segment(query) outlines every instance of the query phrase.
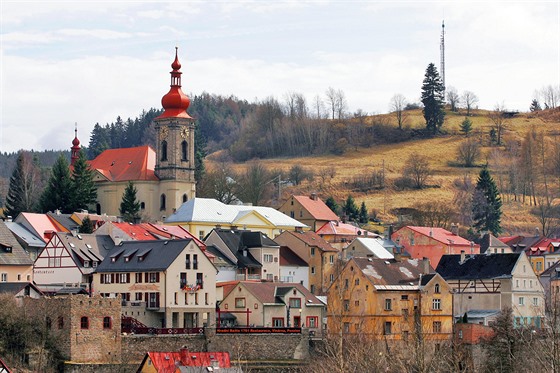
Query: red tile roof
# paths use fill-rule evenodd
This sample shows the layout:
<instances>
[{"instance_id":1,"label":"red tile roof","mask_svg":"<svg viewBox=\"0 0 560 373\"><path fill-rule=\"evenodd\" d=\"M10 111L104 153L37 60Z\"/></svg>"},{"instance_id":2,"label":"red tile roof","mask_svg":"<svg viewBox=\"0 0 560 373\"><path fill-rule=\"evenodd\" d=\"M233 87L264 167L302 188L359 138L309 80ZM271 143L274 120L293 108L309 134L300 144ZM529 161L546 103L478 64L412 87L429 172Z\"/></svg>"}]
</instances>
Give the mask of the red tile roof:
<instances>
[{"instance_id":1,"label":"red tile roof","mask_svg":"<svg viewBox=\"0 0 560 373\"><path fill-rule=\"evenodd\" d=\"M334 248L323 238L315 232L311 231L299 232L301 231L286 231L282 234L290 234L299 239L308 245L317 247L323 251L339 251Z\"/></svg>"},{"instance_id":2,"label":"red tile roof","mask_svg":"<svg viewBox=\"0 0 560 373\"><path fill-rule=\"evenodd\" d=\"M89 161L91 168L96 170L102 174L110 181L126 181L149 180L157 181L158 179L154 172L156 159L156 155L154 150L148 146L141 146L139 147L129 148L109 149L104 151L93 160Z\"/></svg>"},{"instance_id":3,"label":"red tile roof","mask_svg":"<svg viewBox=\"0 0 560 373\"><path fill-rule=\"evenodd\" d=\"M231 368L230 356L228 352L193 352L183 349L178 352L147 352L147 356L145 357L142 365L144 365L147 357L151 360L154 368L160 373L176 373L178 366L189 367L213 367L213 364L217 363L220 368Z\"/></svg>"},{"instance_id":4,"label":"red tile roof","mask_svg":"<svg viewBox=\"0 0 560 373\"><path fill-rule=\"evenodd\" d=\"M277 288L295 288L305 295L307 305L307 302L314 305L322 304L321 301L300 283L287 283L271 282L249 281L234 281L223 284L223 298L225 299L237 285L242 285L263 304L273 304L278 303L276 298Z\"/></svg>"},{"instance_id":5,"label":"red tile roof","mask_svg":"<svg viewBox=\"0 0 560 373\"><path fill-rule=\"evenodd\" d=\"M335 222L331 221L326 223L322 227L317 230L317 233L321 235L343 235L366 236L367 231L367 236L372 238L380 236L374 233L373 233L352 225L340 222Z\"/></svg>"},{"instance_id":6,"label":"red tile roof","mask_svg":"<svg viewBox=\"0 0 560 373\"><path fill-rule=\"evenodd\" d=\"M437 241L438 241L447 245L451 244L454 246L470 246L472 242L447 230L442 228L434 227L406 226L408 228L421 234L425 236L430 237ZM478 247L480 245L474 245Z\"/></svg>"},{"instance_id":7,"label":"red tile roof","mask_svg":"<svg viewBox=\"0 0 560 373\"><path fill-rule=\"evenodd\" d=\"M125 233L131 238L135 240L155 240L160 238L150 233L142 224L133 224L122 222L124 223L113 223L114 226L120 229Z\"/></svg>"},{"instance_id":8,"label":"red tile roof","mask_svg":"<svg viewBox=\"0 0 560 373\"><path fill-rule=\"evenodd\" d=\"M321 199L317 198L316 200L311 198L308 196L298 196L294 195L293 198L297 200L316 220L330 220L337 221L340 219Z\"/></svg>"}]
</instances>

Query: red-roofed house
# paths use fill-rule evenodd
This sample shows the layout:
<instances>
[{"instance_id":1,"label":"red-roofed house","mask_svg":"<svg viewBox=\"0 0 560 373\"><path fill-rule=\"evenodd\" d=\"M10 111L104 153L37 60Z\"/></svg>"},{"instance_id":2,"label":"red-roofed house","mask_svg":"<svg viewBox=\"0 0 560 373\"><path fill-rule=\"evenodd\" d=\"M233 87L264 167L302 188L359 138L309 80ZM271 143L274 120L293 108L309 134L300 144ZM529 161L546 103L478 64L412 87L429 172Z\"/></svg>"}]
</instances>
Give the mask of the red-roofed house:
<instances>
[{"instance_id":1,"label":"red-roofed house","mask_svg":"<svg viewBox=\"0 0 560 373\"><path fill-rule=\"evenodd\" d=\"M436 268L442 256L446 254L461 254L461 252L468 254L480 254L480 246L445 229L436 227L405 226L394 232L391 238L398 244L402 245L412 258L421 259L425 257L429 259L431 265Z\"/></svg>"},{"instance_id":2,"label":"red-roofed house","mask_svg":"<svg viewBox=\"0 0 560 373\"><path fill-rule=\"evenodd\" d=\"M218 288L222 285L224 297L220 305L220 313L231 313L236 317L238 326L244 326L251 325L263 327L291 327L304 326L316 332L321 331L321 323L325 313L325 305L302 285L298 283L287 283L244 281L230 282L222 284L217 284ZM246 313L249 309L248 324Z\"/></svg>"},{"instance_id":3,"label":"red-roofed house","mask_svg":"<svg viewBox=\"0 0 560 373\"><path fill-rule=\"evenodd\" d=\"M337 221L331 221L326 223L316 231L316 232L334 247L340 250L345 249L355 238L362 237L366 237L373 238L380 237L379 235L365 230L350 224L344 223Z\"/></svg>"},{"instance_id":4,"label":"red-roofed house","mask_svg":"<svg viewBox=\"0 0 560 373\"><path fill-rule=\"evenodd\" d=\"M278 210L287 215L311 227L312 230L315 231L329 221L339 221L339 217L320 199L318 197L316 193L312 193L310 196L292 195Z\"/></svg>"},{"instance_id":5,"label":"red-roofed house","mask_svg":"<svg viewBox=\"0 0 560 373\"><path fill-rule=\"evenodd\" d=\"M33 233L37 236L41 238L46 242L49 241L53 233L58 232L64 232L68 233L69 231L46 214L22 212L17 217L14 221L20 224Z\"/></svg>"},{"instance_id":6,"label":"red-roofed house","mask_svg":"<svg viewBox=\"0 0 560 373\"><path fill-rule=\"evenodd\" d=\"M280 246L280 259L279 261L280 265L280 282L300 283L309 289L309 264L287 246Z\"/></svg>"},{"instance_id":7,"label":"red-roofed house","mask_svg":"<svg viewBox=\"0 0 560 373\"><path fill-rule=\"evenodd\" d=\"M212 371L218 368L220 372L224 371L229 372L231 367L230 357L228 352L192 352L182 348L179 352L147 352L142 361L137 373L150 373L154 372L161 373L168 373L183 372L182 367L195 367L204 368L199 371ZM238 372L242 370L232 370Z\"/></svg>"},{"instance_id":8,"label":"red-roofed house","mask_svg":"<svg viewBox=\"0 0 560 373\"><path fill-rule=\"evenodd\" d=\"M183 203L195 197L195 188L194 119L188 115L186 111L190 103L189 98L181 91L181 65L176 54L172 67L170 91L162 98L163 113L154 120L157 137L155 150L147 146L142 146L130 148L108 149L89 162L90 166L95 172L94 180L97 187L97 214L119 215L119 207L126 187L129 181L133 182L137 190L137 199L141 205L141 214L144 219L150 221L162 221L169 216Z\"/></svg>"}]
</instances>

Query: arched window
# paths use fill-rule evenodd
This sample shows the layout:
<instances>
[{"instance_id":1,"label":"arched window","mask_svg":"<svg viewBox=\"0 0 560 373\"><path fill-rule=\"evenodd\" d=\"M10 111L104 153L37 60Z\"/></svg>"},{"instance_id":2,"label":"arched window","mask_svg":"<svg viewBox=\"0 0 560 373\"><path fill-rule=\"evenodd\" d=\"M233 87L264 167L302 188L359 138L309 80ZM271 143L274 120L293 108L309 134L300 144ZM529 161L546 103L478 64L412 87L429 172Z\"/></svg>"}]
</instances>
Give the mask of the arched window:
<instances>
[{"instance_id":1,"label":"arched window","mask_svg":"<svg viewBox=\"0 0 560 373\"><path fill-rule=\"evenodd\" d=\"M81 316L80 325L81 329L89 329L89 318L85 316L83 316L82 318Z\"/></svg>"},{"instance_id":2,"label":"arched window","mask_svg":"<svg viewBox=\"0 0 560 373\"><path fill-rule=\"evenodd\" d=\"M166 210L166 198L165 194L162 194L160 197L160 210Z\"/></svg>"},{"instance_id":3,"label":"arched window","mask_svg":"<svg viewBox=\"0 0 560 373\"><path fill-rule=\"evenodd\" d=\"M167 141L163 140L161 144L161 161L167 161Z\"/></svg>"},{"instance_id":4,"label":"arched window","mask_svg":"<svg viewBox=\"0 0 560 373\"><path fill-rule=\"evenodd\" d=\"M97 203L96 206L96 211L97 215L101 215L101 207L100 203Z\"/></svg>"},{"instance_id":5,"label":"arched window","mask_svg":"<svg viewBox=\"0 0 560 373\"><path fill-rule=\"evenodd\" d=\"M111 317L107 316L106 315L103 319L103 328L106 329L111 329L112 327L112 321Z\"/></svg>"},{"instance_id":6,"label":"arched window","mask_svg":"<svg viewBox=\"0 0 560 373\"><path fill-rule=\"evenodd\" d=\"M145 204L146 203L142 202L140 204L140 209L143 210L145 209Z\"/></svg>"},{"instance_id":7,"label":"arched window","mask_svg":"<svg viewBox=\"0 0 560 373\"><path fill-rule=\"evenodd\" d=\"M187 161L188 159L188 144L186 140L183 140L181 144L181 160L183 161Z\"/></svg>"},{"instance_id":8,"label":"arched window","mask_svg":"<svg viewBox=\"0 0 560 373\"><path fill-rule=\"evenodd\" d=\"M436 283L434 287L435 289L435 293L440 293L440 286L437 282L437 285Z\"/></svg>"},{"instance_id":9,"label":"arched window","mask_svg":"<svg viewBox=\"0 0 560 373\"><path fill-rule=\"evenodd\" d=\"M187 194L183 194L182 199L183 203L187 202L188 201L188 197Z\"/></svg>"}]
</instances>

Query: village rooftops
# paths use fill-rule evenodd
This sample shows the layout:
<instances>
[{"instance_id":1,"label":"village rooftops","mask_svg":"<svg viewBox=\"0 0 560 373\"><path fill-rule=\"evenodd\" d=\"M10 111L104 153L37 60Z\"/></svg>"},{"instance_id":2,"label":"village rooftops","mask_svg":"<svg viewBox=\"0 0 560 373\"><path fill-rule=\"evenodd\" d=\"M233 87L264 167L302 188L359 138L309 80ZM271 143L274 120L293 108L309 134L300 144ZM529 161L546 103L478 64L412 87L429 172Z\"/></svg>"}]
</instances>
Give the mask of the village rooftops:
<instances>
[{"instance_id":1,"label":"village rooftops","mask_svg":"<svg viewBox=\"0 0 560 373\"><path fill-rule=\"evenodd\" d=\"M436 271L445 279L463 279L467 280L482 279L505 278L510 278L515 267L520 257L521 253L510 253L508 254L488 254L466 255L443 255L436 269Z\"/></svg>"}]
</instances>

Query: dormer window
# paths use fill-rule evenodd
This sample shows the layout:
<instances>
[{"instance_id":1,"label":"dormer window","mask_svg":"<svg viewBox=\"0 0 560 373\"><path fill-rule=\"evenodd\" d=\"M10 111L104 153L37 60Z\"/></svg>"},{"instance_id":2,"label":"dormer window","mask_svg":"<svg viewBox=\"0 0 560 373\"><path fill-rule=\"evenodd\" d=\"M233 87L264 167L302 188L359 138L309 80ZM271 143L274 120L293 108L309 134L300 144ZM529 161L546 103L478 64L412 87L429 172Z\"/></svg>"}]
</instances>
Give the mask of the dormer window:
<instances>
[{"instance_id":1,"label":"dormer window","mask_svg":"<svg viewBox=\"0 0 560 373\"><path fill-rule=\"evenodd\" d=\"M2 250L3 251L7 253L11 253L12 251L12 247L11 245L1 244L0 243L0 247Z\"/></svg>"},{"instance_id":2,"label":"dormer window","mask_svg":"<svg viewBox=\"0 0 560 373\"><path fill-rule=\"evenodd\" d=\"M86 260L84 262L84 267L86 268L90 267L90 261Z\"/></svg>"}]
</instances>

